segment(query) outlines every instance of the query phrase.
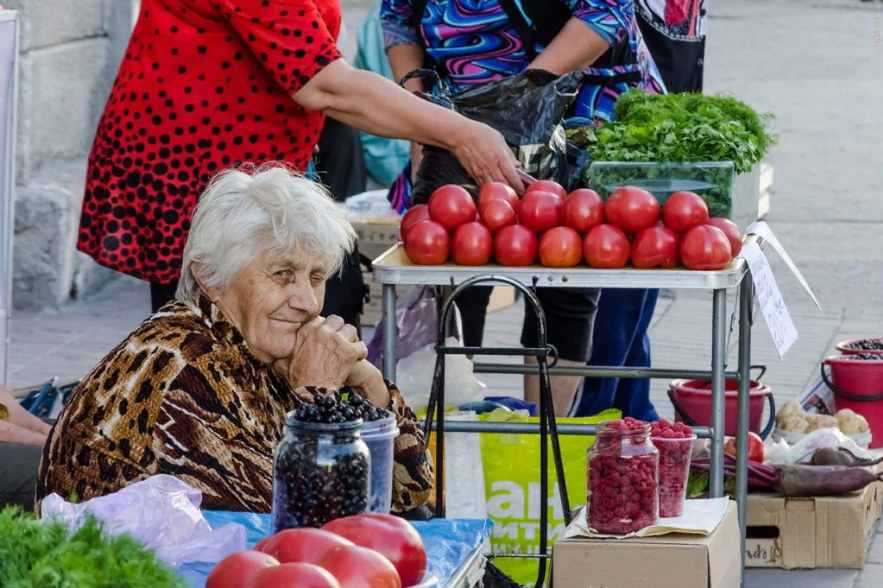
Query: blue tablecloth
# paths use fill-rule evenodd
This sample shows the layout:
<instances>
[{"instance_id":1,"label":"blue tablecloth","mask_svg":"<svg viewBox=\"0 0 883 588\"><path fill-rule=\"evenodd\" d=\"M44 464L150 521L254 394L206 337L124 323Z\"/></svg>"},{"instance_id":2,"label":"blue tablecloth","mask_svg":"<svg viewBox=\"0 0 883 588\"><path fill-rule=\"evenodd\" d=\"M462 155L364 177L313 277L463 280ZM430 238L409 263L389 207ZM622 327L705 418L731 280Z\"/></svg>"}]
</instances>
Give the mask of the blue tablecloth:
<instances>
[{"instance_id":1,"label":"blue tablecloth","mask_svg":"<svg viewBox=\"0 0 883 588\"><path fill-rule=\"evenodd\" d=\"M492 525L490 520L471 519L437 519L432 521L412 523L421 536L427 551L428 570L439 577L439 586L444 587L453 575L475 550L479 546L489 537ZM204 511L204 516L213 529L229 523L238 523L246 528L248 548L254 546L258 541L272 534L272 526L269 515L260 515L241 513ZM192 563L183 565L178 572L195 588L204 588L206 578L215 564Z\"/></svg>"}]
</instances>

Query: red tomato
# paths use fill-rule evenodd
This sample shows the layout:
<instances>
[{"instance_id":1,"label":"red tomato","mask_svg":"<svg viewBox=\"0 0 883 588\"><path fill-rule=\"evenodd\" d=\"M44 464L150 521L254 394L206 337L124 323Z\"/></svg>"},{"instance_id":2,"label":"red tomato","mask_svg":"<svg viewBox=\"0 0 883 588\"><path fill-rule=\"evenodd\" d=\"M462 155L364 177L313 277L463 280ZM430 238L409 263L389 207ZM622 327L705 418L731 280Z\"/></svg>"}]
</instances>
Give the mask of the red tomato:
<instances>
[{"instance_id":1,"label":"red tomato","mask_svg":"<svg viewBox=\"0 0 883 588\"><path fill-rule=\"evenodd\" d=\"M274 567L268 568L260 572L244 584L244 588L341 588L340 584L333 575L326 570L316 565L305 563L286 563Z\"/></svg>"},{"instance_id":2,"label":"red tomato","mask_svg":"<svg viewBox=\"0 0 883 588\"><path fill-rule=\"evenodd\" d=\"M730 243L723 231L710 225L700 225L690 230L682 236L680 248L681 260L685 266L692 270L702 270L713 271L722 269L728 265L732 258Z\"/></svg>"},{"instance_id":3,"label":"red tomato","mask_svg":"<svg viewBox=\"0 0 883 588\"><path fill-rule=\"evenodd\" d=\"M472 222L460 226L454 233L452 244L453 259L458 265L475 266L485 265L489 262L492 252L492 245L493 241L491 233L485 226L477 222Z\"/></svg>"},{"instance_id":4,"label":"red tomato","mask_svg":"<svg viewBox=\"0 0 883 588\"><path fill-rule=\"evenodd\" d=\"M404 588L420 583L426 571L426 553L421 537L410 523L400 518L385 514L364 514L333 520L322 527L344 537L360 546L375 550L389 560L397 570Z\"/></svg>"},{"instance_id":5,"label":"red tomato","mask_svg":"<svg viewBox=\"0 0 883 588\"><path fill-rule=\"evenodd\" d=\"M708 207L702 198L693 192L683 191L671 193L662 208L662 216L665 226L678 233L683 233L696 226L707 223L709 214Z\"/></svg>"},{"instance_id":6,"label":"red tomato","mask_svg":"<svg viewBox=\"0 0 883 588\"><path fill-rule=\"evenodd\" d=\"M410 228L415 224L423 220L430 220L428 205L420 204L412 207L406 212L401 221L399 233L401 240L404 240L405 236Z\"/></svg>"},{"instance_id":7,"label":"red tomato","mask_svg":"<svg viewBox=\"0 0 883 588\"><path fill-rule=\"evenodd\" d=\"M494 233L506 226L512 225L517 222L517 217L514 209L507 201L500 199L495 199L486 202L481 205L480 214L480 221L493 233Z\"/></svg>"},{"instance_id":8,"label":"red tomato","mask_svg":"<svg viewBox=\"0 0 883 588\"><path fill-rule=\"evenodd\" d=\"M537 237L532 231L521 225L512 225L504 228L494 236L493 253L497 262L505 266L527 266L533 264L537 255Z\"/></svg>"},{"instance_id":9,"label":"red tomato","mask_svg":"<svg viewBox=\"0 0 883 588\"><path fill-rule=\"evenodd\" d=\"M536 190L525 194L520 202L518 210L518 217L521 224L533 231L539 233L560 225L560 215L561 201L555 194Z\"/></svg>"},{"instance_id":10,"label":"red tomato","mask_svg":"<svg viewBox=\"0 0 883 588\"><path fill-rule=\"evenodd\" d=\"M583 234L587 232L604 221L604 205L598 194L594 191L589 189L577 189L564 199L561 210L561 220L563 225Z\"/></svg>"},{"instance_id":11,"label":"red tomato","mask_svg":"<svg viewBox=\"0 0 883 588\"><path fill-rule=\"evenodd\" d=\"M475 219L477 212L477 208L470 194L463 188L452 183L438 188L430 197L428 206L430 218L450 231L456 230L459 226Z\"/></svg>"},{"instance_id":12,"label":"red tomato","mask_svg":"<svg viewBox=\"0 0 883 588\"><path fill-rule=\"evenodd\" d=\"M487 202L491 200L499 199L507 201L513 209L518 206L519 199L515 191L509 185L499 182L492 181L485 184L479 189L479 207L481 207Z\"/></svg>"},{"instance_id":13,"label":"red tomato","mask_svg":"<svg viewBox=\"0 0 883 588\"><path fill-rule=\"evenodd\" d=\"M299 528L284 530L269 538L257 544L254 549L270 555L282 563L296 563L300 562L313 563L329 548L340 545L351 545L352 542L330 532L312 528Z\"/></svg>"},{"instance_id":14,"label":"red tomato","mask_svg":"<svg viewBox=\"0 0 883 588\"><path fill-rule=\"evenodd\" d=\"M414 224L409 230L404 243L404 249L411 262L422 265L438 265L444 263L448 258L450 251L450 236L443 226L431 220L426 220Z\"/></svg>"},{"instance_id":15,"label":"red tomato","mask_svg":"<svg viewBox=\"0 0 883 588\"><path fill-rule=\"evenodd\" d=\"M631 260L635 268L642 269L652 268L658 266L670 269L677 266L679 258L679 236L672 230L665 227L653 226L643 231L637 235L631 245Z\"/></svg>"},{"instance_id":16,"label":"red tomato","mask_svg":"<svg viewBox=\"0 0 883 588\"><path fill-rule=\"evenodd\" d=\"M264 569L280 565L276 559L267 554L250 550L246 550L230 555L223 559L213 568L206 581L206 588L242 588L244 584Z\"/></svg>"},{"instance_id":17,"label":"red tomato","mask_svg":"<svg viewBox=\"0 0 883 588\"><path fill-rule=\"evenodd\" d=\"M584 242L584 255L589 265L595 268L612 269L624 267L629 260L630 248L628 238L622 230L610 224L601 224L590 231L586 236Z\"/></svg>"},{"instance_id":18,"label":"red tomato","mask_svg":"<svg viewBox=\"0 0 883 588\"><path fill-rule=\"evenodd\" d=\"M376 551L356 545L350 546L340 546L332 548L316 563L331 573L341 585L347 588L402 588L402 582L393 564L385 557Z\"/></svg>"},{"instance_id":19,"label":"red tomato","mask_svg":"<svg viewBox=\"0 0 883 588\"><path fill-rule=\"evenodd\" d=\"M760 436L752 432L749 432L748 455L748 460L759 463L763 463L765 458L764 446L763 441ZM724 447L724 453L736 459L736 439L731 437L726 440Z\"/></svg>"},{"instance_id":20,"label":"red tomato","mask_svg":"<svg viewBox=\"0 0 883 588\"><path fill-rule=\"evenodd\" d=\"M543 234L539 242L539 257L542 265L548 267L572 267L578 264L582 259L582 239L576 231L567 227L555 227Z\"/></svg>"},{"instance_id":21,"label":"red tomato","mask_svg":"<svg viewBox=\"0 0 883 588\"><path fill-rule=\"evenodd\" d=\"M556 196L562 201L567 195L566 191L559 183L549 180L539 180L529 186L528 186L525 192L525 195L534 191L541 191L550 193Z\"/></svg>"},{"instance_id":22,"label":"red tomato","mask_svg":"<svg viewBox=\"0 0 883 588\"><path fill-rule=\"evenodd\" d=\"M728 219L719 217L713 217L708 220L706 224L713 226L723 231L730 243L732 256L734 258L740 253L742 246L742 235L737 225L732 221Z\"/></svg>"},{"instance_id":23,"label":"red tomato","mask_svg":"<svg viewBox=\"0 0 883 588\"><path fill-rule=\"evenodd\" d=\"M618 189L610 196L605 204L604 214L607 223L614 225L629 234L634 235L647 228L651 227L658 221L660 213L660 205L654 196L645 190L630 186L626 186Z\"/></svg>"}]
</instances>

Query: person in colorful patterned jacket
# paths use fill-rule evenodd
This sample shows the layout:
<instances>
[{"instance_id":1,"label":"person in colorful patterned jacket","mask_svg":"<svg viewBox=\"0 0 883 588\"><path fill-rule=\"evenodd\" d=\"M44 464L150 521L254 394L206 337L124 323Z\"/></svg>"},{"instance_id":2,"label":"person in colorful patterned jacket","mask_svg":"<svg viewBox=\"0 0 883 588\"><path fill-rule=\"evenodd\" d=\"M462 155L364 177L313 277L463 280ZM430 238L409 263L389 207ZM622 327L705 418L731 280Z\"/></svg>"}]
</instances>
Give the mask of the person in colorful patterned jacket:
<instances>
[{"instance_id":1,"label":"person in colorful patterned jacket","mask_svg":"<svg viewBox=\"0 0 883 588\"><path fill-rule=\"evenodd\" d=\"M636 88L653 93L665 93L665 85L642 38L631 0L408 0L383 0L381 11L387 54L397 81L411 71L431 64L453 92L515 75L529 68L546 70L561 75L580 70L586 73L577 99L568 117L571 124L595 124L614 119L614 103L620 94ZM579 289L558 290L542 288L537 291L547 317L549 340L558 349L562 365L584 365L592 357L592 335L611 356L611 365L627 365L630 357L640 365L649 362L649 344L646 333L655 305L657 290L605 290L600 298L608 307L598 319L602 325L611 325L612 332L595 328L599 290ZM610 382L601 399L598 390L585 392L583 378L558 376L552 379L555 410L558 415L585 411L583 398L593 398L592 408L614 406L616 382ZM463 316L465 345L480 346L490 288L471 288L457 302ZM402 212L410 205L410 185L420 161L420 145L412 145L412 164L400 175L390 191L393 206ZM523 30L537 31L539 20L531 23L531 14L538 18L548 11L564 12L563 27L543 46L542 31L525 42ZM627 413L639 418L656 414L649 402L649 383L642 397L625 408ZM535 346L536 320L528 310L522 335L522 345ZM525 382L525 399L534 402L539 398L537 377L527 376ZM423 91L421 79L413 78L404 83L407 90Z\"/></svg>"},{"instance_id":2,"label":"person in colorful patterned jacket","mask_svg":"<svg viewBox=\"0 0 883 588\"><path fill-rule=\"evenodd\" d=\"M433 485L432 467L423 432L397 388L366 360L367 350L354 328L338 316L320 317L327 277L337 272L356 235L343 213L320 186L278 165L268 165L253 172L229 170L217 175L199 201L183 254L182 277L175 302L165 305L111 352L79 383L50 433L38 474L37 500L53 493L83 501L112 492L156 474L174 475L202 492L205 509L268 513L272 504L273 451L281 440L286 414L322 395L356 391L371 404L394 412L399 429L394 448L393 511L408 512L428 501Z\"/></svg>"}]
</instances>

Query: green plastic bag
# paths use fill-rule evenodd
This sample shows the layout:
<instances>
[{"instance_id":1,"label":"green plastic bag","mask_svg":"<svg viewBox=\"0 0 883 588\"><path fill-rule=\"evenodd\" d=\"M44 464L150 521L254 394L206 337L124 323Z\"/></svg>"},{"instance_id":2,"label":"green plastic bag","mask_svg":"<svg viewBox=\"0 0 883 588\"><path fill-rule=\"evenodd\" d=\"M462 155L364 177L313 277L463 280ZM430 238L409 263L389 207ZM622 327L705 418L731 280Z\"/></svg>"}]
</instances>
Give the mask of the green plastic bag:
<instances>
[{"instance_id":1,"label":"green plastic bag","mask_svg":"<svg viewBox=\"0 0 883 588\"><path fill-rule=\"evenodd\" d=\"M490 544L494 554L539 554L540 486L540 444L538 435L496 434L481 434L481 448L485 482L488 516L495 522ZM586 500L586 452L593 442L595 437L558 435L571 509L578 506ZM550 442L549 453L549 545L564 533L565 526ZM531 587L536 582L538 571L538 559L494 558L495 565L519 584ZM478 417L484 421L540 422L538 417L522 417L503 408ZM560 424L593 424L622 417L619 410L609 410L592 417L557 419Z\"/></svg>"}]
</instances>

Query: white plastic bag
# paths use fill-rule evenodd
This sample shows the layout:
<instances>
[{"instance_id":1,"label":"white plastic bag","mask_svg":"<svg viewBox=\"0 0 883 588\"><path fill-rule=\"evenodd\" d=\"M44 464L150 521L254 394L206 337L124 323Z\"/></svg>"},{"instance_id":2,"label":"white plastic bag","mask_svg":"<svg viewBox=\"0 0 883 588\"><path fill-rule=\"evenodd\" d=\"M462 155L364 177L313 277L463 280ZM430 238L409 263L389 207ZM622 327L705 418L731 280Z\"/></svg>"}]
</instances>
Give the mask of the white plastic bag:
<instances>
[{"instance_id":1,"label":"white plastic bag","mask_svg":"<svg viewBox=\"0 0 883 588\"><path fill-rule=\"evenodd\" d=\"M446 517L457 519L487 519L487 511L485 489L484 470L482 462L480 436L476 433L455 433L445 435L445 491ZM477 417L475 412L445 412L445 421L476 421Z\"/></svg>"},{"instance_id":2,"label":"white plastic bag","mask_svg":"<svg viewBox=\"0 0 883 588\"><path fill-rule=\"evenodd\" d=\"M205 520L199 508L202 498L201 492L173 476L156 475L111 494L77 504L68 503L55 493L45 497L42 502L41 515L44 520L53 519L66 524L72 529L79 528L86 514L91 514L105 523L108 532L115 535L127 533L156 551L158 557L175 567L192 562L216 563L230 554L246 549L246 529L238 524L229 524L213 530Z\"/></svg>"},{"instance_id":3,"label":"white plastic bag","mask_svg":"<svg viewBox=\"0 0 883 588\"><path fill-rule=\"evenodd\" d=\"M428 404L437 356L434 342L422 348L397 362L396 375L396 383L407 403L416 413L425 409ZM445 360L445 406L456 406L481 400L485 397L487 386L474 377L473 364L465 355L448 355ZM461 346L455 337L449 337L446 341L446 346Z\"/></svg>"},{"instance_id":4,"label":"white plastic bag","mask_svg":"<svg viewBox=\"0 0 883 588\"><path fill-rule=\"evenodd\" d=\"M766 462L778 465L787 465L799 463L806 463L810 461L814 452L821 448L843 448L848 450L858 457L863 458L869 458L873 455L864 448L860 447L854 440L836 428L825 428L816 430L802 436L793 444L781 437L767 442L765 449Z\"/></svg>"}]
</instances>

